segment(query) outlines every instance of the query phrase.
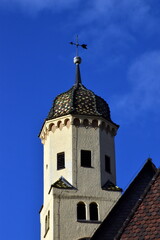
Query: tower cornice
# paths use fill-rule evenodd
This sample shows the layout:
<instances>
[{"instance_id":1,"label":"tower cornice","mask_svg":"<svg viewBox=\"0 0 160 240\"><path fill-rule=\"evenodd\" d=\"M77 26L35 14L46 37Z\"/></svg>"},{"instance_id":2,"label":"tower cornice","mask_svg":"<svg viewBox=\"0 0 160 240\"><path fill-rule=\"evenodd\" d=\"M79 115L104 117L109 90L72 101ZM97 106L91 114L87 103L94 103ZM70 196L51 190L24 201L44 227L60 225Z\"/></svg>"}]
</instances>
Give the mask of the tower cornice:
<instances>
[{"instance_id":1,"label":"tower cornice","mask_svg":"<svg viewBox=\"0 0 160 240\"><path fill-rule=\"evenodd\" d=\"M95 128L99 128L106 131L106 133L109 133L114 136L117 134L117 131L119 127L120 126L116 124L103 118L103 117L92 116L72 114L67 114L69 115L62 116L54 119L48 120L46 120L43 126L39 135L40 140L41 138L42 143L44 143L50 131L54 132L59 129L60 130L61 130L65 127L69 128L71 126L69 125L74 125L77 127L82 127L89 128L91 127L97 129Z\"/></svg>"}]
</instances>

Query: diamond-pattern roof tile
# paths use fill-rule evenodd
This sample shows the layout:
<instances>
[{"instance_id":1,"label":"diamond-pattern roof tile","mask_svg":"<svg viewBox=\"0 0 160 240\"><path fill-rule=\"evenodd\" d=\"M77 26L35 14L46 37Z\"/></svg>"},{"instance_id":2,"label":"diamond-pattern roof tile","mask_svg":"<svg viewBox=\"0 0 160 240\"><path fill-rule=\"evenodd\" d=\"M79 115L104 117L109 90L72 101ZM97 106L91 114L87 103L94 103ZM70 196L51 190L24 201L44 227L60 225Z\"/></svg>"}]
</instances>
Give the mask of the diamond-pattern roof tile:
<instances>
[{"instance_id":1,"label":"diamond-pattern roof tile","mask_svg":"<svg viewBox=\"0 0 160 240\"><path fill-rule=\"evenodd\" d=\"M47 119L51 119L55 118L69 114L87 115L92 116L99 116L103 117L108 120L111 121L110 114L110 110L108 105L105 101L105 100L100 97L96 95L90 90L86 88L80 83L76 85L75 85L69 90L66 92L61 94L56 97L53 103L53 105L48 115Z\"/></svg>"}]
</instances>

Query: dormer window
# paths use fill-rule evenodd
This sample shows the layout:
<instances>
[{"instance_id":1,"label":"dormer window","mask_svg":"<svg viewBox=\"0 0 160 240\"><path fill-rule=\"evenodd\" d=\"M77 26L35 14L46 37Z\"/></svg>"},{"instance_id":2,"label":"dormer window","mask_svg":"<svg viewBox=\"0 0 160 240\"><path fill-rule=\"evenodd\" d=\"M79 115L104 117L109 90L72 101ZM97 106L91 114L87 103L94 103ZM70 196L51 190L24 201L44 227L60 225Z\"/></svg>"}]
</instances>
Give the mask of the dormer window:
<instances>
[{"instance_id":1,"label":"dormer window","mask_svg":"<svg viewBox=\"0 0 160 240\"><path fill-rule=\"evenodd\" d=\"M63 152L59 153L57 153L57 170L60 170L65 168L65 153Z\"/></svg>"},{"instance_id":2,"label":"dormer window","mask_svg":"<svg viewBox=\"0 0 160 240\"><path fill-rule=\"evenodd\" d=\"M91 167L91 151L87 150L81 150L81 166L84 167Z\"/></svg>"}]
</instances>

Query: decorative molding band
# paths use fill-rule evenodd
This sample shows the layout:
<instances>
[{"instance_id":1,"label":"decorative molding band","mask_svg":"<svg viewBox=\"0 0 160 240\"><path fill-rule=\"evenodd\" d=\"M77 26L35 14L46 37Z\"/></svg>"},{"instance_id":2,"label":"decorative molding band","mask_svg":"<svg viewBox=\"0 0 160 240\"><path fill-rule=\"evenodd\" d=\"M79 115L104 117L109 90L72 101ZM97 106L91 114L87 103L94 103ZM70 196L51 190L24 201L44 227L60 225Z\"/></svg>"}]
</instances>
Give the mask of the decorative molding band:
<instances>
[{"instance_id":1,"label":"decorative molding band","mask_svg":"<svg viewBox=\"0 0 160 240\"><path fill-rule=\"evenodd\" d=\"M54 132L58 130L63 131L61 130L65 127L69 129L71 125L72 125L78 128L81 127L85 127L86 129L90 128L94 128L95 130L99 128L101 131L105 131L108 135L109 132L111 135L111 136L115 136L117 132L117 126L106 120L94 117L82 116L77 116L67 115L67 116L59 118L46 121L40 135L41 140L43 144L44 144L50 131L54 133Z\"/></svg>"}]
</instances>

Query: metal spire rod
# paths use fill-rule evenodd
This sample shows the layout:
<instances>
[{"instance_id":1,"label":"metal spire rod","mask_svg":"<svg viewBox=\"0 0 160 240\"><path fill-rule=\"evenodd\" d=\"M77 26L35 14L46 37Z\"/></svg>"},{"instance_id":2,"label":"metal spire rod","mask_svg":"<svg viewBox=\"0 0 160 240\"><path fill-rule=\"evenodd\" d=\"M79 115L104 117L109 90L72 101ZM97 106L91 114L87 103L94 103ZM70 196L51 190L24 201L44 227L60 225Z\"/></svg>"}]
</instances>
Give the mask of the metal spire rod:
<instances>
[{"instance_id":1,"label":"metal spire rod","mask_svg":"<svg viewBox=\"0 0 160 240\"><path fill-rule=\"evenodd\" d=\"M70 42L71 45L75 45L76 47L76 56L78 56L78 47L83 47L81 48L87 49L87 45L85 44L79 44L78 39L78 34L76 37L76 42L74 43L75 42Z\"/></svg>"}]
</instances>

